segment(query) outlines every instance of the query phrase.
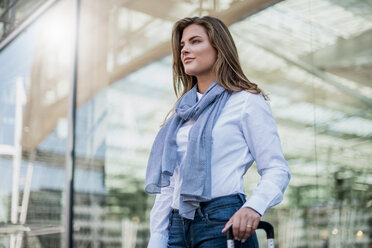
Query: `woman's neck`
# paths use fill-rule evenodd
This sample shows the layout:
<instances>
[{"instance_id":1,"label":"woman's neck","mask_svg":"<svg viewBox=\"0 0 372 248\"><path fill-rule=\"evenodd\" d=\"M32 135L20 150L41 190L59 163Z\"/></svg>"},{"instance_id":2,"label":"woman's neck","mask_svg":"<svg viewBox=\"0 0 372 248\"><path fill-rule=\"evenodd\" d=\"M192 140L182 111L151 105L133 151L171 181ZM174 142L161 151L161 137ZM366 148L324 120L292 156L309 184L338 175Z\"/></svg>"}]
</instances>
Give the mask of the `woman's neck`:
<instances>
[{"instance_id":1,"label":"woman's neck","mask_svg":"<svg viewBox=\"0 0 372 248\"><path fill-rule=\"evenodd\" d=\"M204 77L201 76L197 77L197 84L198 92L201 92L199 93L204 94L212 84L215 80L215 77L209 75Z\"/></svg>"}]
</instances>

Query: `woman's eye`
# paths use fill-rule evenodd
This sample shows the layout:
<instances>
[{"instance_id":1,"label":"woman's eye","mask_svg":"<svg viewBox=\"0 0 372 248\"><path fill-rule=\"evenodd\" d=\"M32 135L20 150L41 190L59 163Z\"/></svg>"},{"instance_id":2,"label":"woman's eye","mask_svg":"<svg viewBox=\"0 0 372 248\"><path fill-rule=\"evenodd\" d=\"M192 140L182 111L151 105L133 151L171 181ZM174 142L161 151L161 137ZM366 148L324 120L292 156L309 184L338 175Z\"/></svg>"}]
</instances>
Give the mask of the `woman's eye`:
<instances>
[{"instance_id":1,"label":"woman's eye","mask_svg":"<svg viewBox=\"0 0 372 248\"><path fill-rule=\"evenodd\" d=\"M193 44L201 42L198 40L193 40L192 42Z\"/></svg>"}]
</instances>

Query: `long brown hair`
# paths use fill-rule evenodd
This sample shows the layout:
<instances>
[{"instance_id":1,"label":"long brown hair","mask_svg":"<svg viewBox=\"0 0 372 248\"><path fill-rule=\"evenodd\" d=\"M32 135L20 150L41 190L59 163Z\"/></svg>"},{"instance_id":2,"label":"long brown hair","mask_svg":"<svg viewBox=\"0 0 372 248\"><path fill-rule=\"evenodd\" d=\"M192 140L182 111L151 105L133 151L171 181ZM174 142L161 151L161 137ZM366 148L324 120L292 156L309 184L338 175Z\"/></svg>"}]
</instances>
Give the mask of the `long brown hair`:
<instances>
[{"instance_id":1,"label":"long brown hair","mask_svg":"<svg viewBox=\"0 0 372 248\"><path fill-rule=\"evenodd\" d=\"M232 37L226 25L220 20L214 17L208 16L196 17L182 19L175 23L172 33L173 72L173 85L175 93L178 99L181 97L195 85L197 81L195 76L186 75L180 56L181 52L180 43L184 29L191 24L196 24L202 26L205 30L209 38L211 45L216 49L217 57L213 70L216 74L216 82L221 86L228 90L237 91L245 90L252 93L257 94L261 93L267 101L269 99L259 87L254 83L248 80L244 74L240 64L236 47Z\"/></svg>"},{"instance_id":2,"label":"long brown hair","mask_svg":"<svg viewBox=\"0 0 372 248\"><path fill-rule=\"evenodd\" d=\"M217 54L217 58L213 68L216 75L216 82L218 84L226 89L233 91L239 91L244 90L256 94L262 94L266 101L269 99L265 93L254 83L248 80L248 79L244 74L240 64L236 47L230 32L225 24L220 20L214 17L208 16L199 17L185 18L178 21L174 24L172 32L173 73L173 85L177 100L181 97L197 83L196 77L188 75L185 73L181 58L181 49L180 44L183 32L186 27L192 24L196 24L202 26L205 30L209 38L210 43L216 50ZM174 106L167 115L162 125L164 125L167 119L174 110Z\"/></svg>"}]
</instances>

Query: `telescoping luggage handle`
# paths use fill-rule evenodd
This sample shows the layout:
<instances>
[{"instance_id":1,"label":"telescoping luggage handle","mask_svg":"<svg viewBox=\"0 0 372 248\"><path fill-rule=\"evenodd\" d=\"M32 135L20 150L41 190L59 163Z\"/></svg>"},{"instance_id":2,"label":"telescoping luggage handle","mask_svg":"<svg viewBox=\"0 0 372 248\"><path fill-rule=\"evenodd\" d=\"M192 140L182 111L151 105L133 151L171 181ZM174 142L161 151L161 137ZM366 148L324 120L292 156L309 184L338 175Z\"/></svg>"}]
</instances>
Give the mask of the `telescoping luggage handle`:
<instances>
[{"instance_id":1,"label":"telescoping luggage handle","mask_svg":"<svg viewBox=\"0 0 372 248\"><path fill-rule=\"evenodd\" d=\"M269 223L264 221L260 221L258 226L257 229L263 229L266 233L268 244L268 248L275 248L274 239L274 230L273 226ZM235 248L234 244L234 240L232 227L231 225L227 233L227 248Z\"/></svg>"}]
</instances>

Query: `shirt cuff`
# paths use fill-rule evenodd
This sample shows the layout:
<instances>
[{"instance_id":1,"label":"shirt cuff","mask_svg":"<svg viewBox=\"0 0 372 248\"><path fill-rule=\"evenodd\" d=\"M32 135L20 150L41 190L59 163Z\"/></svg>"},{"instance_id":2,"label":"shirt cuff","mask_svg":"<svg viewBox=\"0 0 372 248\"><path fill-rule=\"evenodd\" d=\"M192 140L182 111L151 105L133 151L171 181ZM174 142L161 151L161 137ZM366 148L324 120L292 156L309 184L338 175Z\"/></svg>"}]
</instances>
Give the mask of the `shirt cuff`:
<instances>
[{"instance_id":1,"label":"shirt cuff","mask_svg":"<svg viewBox=\"0 0 372 248\"><path fill-rule=\"evenodd\" d=\"M262 216L266 212L268 205L267 201L264 201L266 200L259 197L252 195L254 196L249 197L249 198L242 207L249 207L253 209Z\"/></svg>"},{"instance_id":2,"label":"shirt cuff","mask_svg":"<svg viewBox=\"0 0 372 248\"><path fill-rule=\"evenodd\" d=\"M157 233L152 233L147 248L166 248L168 244L168 236L165 236L161 234Z\"/></svg>"}]
</instances>

